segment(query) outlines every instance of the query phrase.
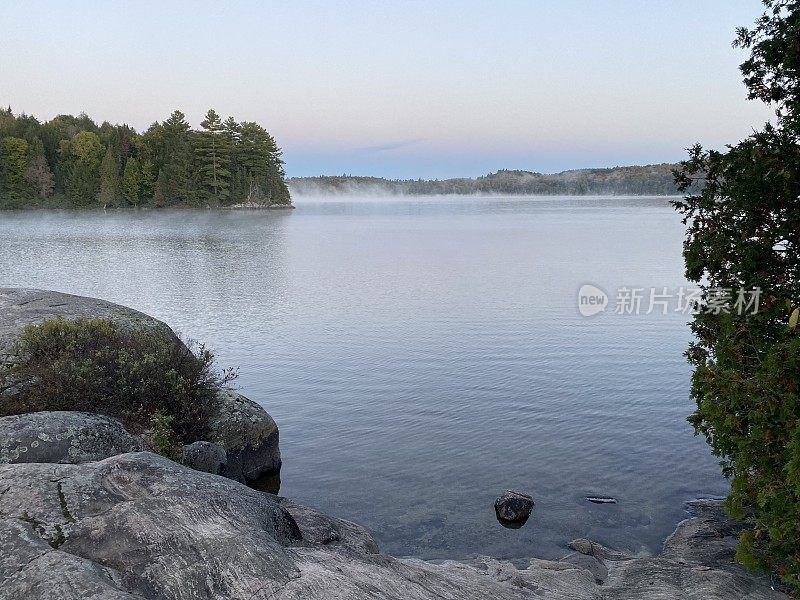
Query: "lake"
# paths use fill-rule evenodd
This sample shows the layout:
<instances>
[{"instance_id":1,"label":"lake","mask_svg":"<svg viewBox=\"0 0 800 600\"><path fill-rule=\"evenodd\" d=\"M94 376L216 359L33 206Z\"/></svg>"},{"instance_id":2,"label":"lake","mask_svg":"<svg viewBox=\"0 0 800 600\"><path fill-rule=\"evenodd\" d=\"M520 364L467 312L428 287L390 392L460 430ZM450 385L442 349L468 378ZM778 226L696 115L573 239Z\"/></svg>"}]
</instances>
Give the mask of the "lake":
<instances>
[{"instance_id":1,"label":"lake","mask_svg":"<svg viewBox=\"0 0 800 600\"><path fill-rule=\"evenodd\" d=\"M208 343L222 366L240 366L239 391L266 407L281 427L282 495L369 527L386 553L452 559L480 554L507 558L563 556L569 539L584 536L631 552L654 553L684 515L684 500L727 493L715 459L685 420L694 407L688 396L690 369L682 354L690 338L687 315L670 307L667 314L613 314L619 287L676 290L685 284L681 256L683 224L664 198L297 198L295 211L0 212L0 286L38 287L103 298L128 305L164 320L184 336ZM536 502L533 517L519 530L499 526L492 502L507 487L532 493ZM578 310L578 289L588 283L609 293L606 311L586 318ZM591 494L616 497L616 505L594 505L585 499Z\"/></svg>"}]
</instances>

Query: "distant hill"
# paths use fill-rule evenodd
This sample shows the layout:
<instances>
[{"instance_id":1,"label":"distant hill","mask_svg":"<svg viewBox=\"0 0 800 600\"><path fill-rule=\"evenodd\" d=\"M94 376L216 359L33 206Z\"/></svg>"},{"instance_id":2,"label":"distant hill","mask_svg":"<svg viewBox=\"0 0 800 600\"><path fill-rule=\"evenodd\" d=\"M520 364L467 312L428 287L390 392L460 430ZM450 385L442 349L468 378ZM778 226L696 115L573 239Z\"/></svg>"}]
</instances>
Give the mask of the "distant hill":
<instances>
[{"instance_id":1,"label":"distant hill","mask_svg":"<svg viewBox=\"0 0 800 600\"><path fill-rule=\"evenodd\" d=\"M615 167L611 168L570 170L553 174L547 174L518 170L502 170L475 178L459 178L439 180L393 180L375 177L344 176L291 177L287 182L292 194L297 196L386 194L393 195L461 195L484 194L515 195L677 195L671 171L678 165L665 163L655 165Z\"/></svg>"}]
</instances>

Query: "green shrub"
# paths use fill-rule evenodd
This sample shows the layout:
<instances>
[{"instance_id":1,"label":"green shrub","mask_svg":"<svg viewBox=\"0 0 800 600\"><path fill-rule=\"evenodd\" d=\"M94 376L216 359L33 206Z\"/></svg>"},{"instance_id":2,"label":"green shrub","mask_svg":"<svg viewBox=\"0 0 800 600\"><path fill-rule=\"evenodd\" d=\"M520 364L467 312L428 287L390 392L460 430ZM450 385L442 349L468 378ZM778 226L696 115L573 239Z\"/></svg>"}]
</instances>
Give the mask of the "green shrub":
<instances>
[{"instance_id":1,"label":"green shrub","mask_svg":"<svg viewBox=\"0 0 800 600\"><path fill-rule=\"evenodd\" d=\"M160 412L157 412L151 416L150 425L150 436L157 452L162 455L174 460L178 460L179 447L174 430L172 428L173 417L164 415Z\"/></svg>"},{"instance_id":2,"label":"green shrub","mask_svg":"<svg viewBox=\"0 0 800 600\"><path fill-rule=\"evenodd\" d=\"M207 438L209 421L219 391L236 376L235 370L227 370L219 374L215 371L213 354L201 344L195 351L167 332L156 328L134 327L109 319L80 318L72 320L56 318L25 327L11 351L12 361L0 370L0 416L48 410L64 410L100 413L118 418L133 432L151 429L165 454L178 444Z\"/></svg>"}]
</instances>

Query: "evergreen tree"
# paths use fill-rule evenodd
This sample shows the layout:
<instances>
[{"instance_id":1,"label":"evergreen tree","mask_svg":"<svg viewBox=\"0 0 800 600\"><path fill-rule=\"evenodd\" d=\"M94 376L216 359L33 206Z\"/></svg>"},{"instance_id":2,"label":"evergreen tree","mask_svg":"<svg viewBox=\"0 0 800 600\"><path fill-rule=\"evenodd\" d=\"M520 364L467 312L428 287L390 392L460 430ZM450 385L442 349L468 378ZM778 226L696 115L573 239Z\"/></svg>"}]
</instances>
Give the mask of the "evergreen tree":
<instances>
[{"instance_id":1,"label":"evergreen tree","mask_svg":"<svg viewBox=\"0 0 800 600\"><path fill-rule=\"evenodd\" d=\"M106 152L100 167L100 191L98 197L99 203L103 206L111 206L116 205L119 195L120 181L118 171L117 159L111 145L109 145Z\"/></svg>"},{"instance_id":2,"label":"evergreen tree","mask_svg":"<svg viewBox=\"0 0 800 600\"><path fill-rule=\"evenodd\" d=\"M207 205L222 206L244 201L266 204L289 200L280 153L273 139L264 128L254 123L238 123L230 116L223 122L213 110L208 111L199 131L193 131L181 111L175 111L163 122L154 124L140 135L126 125L115 125L105 121L99 126L86 115L59 115L44 124L28 114L15 115L8 109L0 109L0 193L5 199L13 195L21 200L13 206L35 205L37 199L55 196L50 205L57 205L65 194L71 206L113 205L122 202L134 204L151 203L160 206L194 206ZM125 168L132 157L127 176L125 180Z\"/></svg>"},{"instance_id":3,"label":"evergreen tree","mask_svg":"<svg viewBox=\"0 0 800 600\"><path fill-rule=\"evenodd\" d=\"M740 535L736 556L742 562L764 566L791 583L800 585L800 379L800 199L800 3L788 0L766 0L767 11L753 30L739 29L737 45L751 49L751 57L740 66L752 97L774 104L778 120L722 152L694 147L675 176L686 198L673 204L683 213L687 231L684 249L687 278L700 286L705 304L731 297L725 310L699 310L691 324L696 339L685 354L694 366L691 393L698 407L690 419L697 433L705 435L732 486L725 506L731 514L750 525ZM736 290L759 290L758 311L735 310Z\"/></svg>"},{"instance_id":4,"label":"evergreen tree","mask_svg":"<svg viewBox=\"0 0 800 600\"><path fill-rule=\"evenodd\" d=\"M99 191L99 169L104 153L104 149L97 134L91 131L80 131L74 135L69 142L62 142L61 149L63 159L67 166L67 196L76 206L88 206L94 203Z\"/></svg>"},{"instance_id":5,"label":"evergreen tree","mask_svg":"<svg viewBox=\"0 0 800 600\"><path fill-rule=\"evenodd\" d=\"M4 137L0 143L0 176L2 180L2 190L4 194L15 199L21 199L29 195L30 187L26 179L26 174L28 167L29 146L27 141L21 138L13 137Z\"/></svg>"},{"instance_id":6,"label":"evergreen tree","mask_svg":"<svg viewBox=\"0 0 800 600\"><path fill-rule=\"evenodd\" d=\"M199 135L196 145L199 171L201 175L200 185L208 201L218 206L224 203L230 197L230 180L231 174L229 169L231 152L231 137L226 131L221 119L213 109L209 109L205 118L201 123L203 130Z\"/></svg>"},{"instance_id":7,"label":"evergreen tree","mask_svg":"<svg viewBox=\"0 0 800 600\"><path fill-rule=\"evenodd\" d=\"M156 133L160 140L158 151L160 162L159 168L163 169L167 184L167 202L173 202L178 201L191 202L194 198L195 191L192 182L193 158L191 128L181 111L175 110Z\"/></svg>"},{"instance_id":8,"label":"evergreen tree","mask_svg":"<svg viewBox=\"0 0 800 600\"><path fill-rule=\"evenodd\" d=\"M47 198L53 195L55 187L55 178L43 154L37 154L31 160L25 175L26 179L31 186L35 194L41 199Z\"/></svg>"},{"instance_id":9,"label":"evergreen tree","mask_svg":"<svg viewBox=\"0 0 800 600\"><path fill-rule=\"evenodd\" d=\"M266 130L258 124L253 122L243 122L240 127L240 139L237 150L238 159L243 171L245 184L243 191L243 196L247 202L259 204L281 203L288 200L288 189L285 184L281 156L274 140Z\"/></svg>"},{"instance_id":10,"label":"evergreen tree","mask_svg":"<svg viewBox=\"0 0 800 600\"><path fill-rule=\"evenodd\" d=\"M157 178L154 185L153 200L154 206L158 208L166 206L169 200L168 195L168 186L166 177L163 169L159 170Z\"/></svg>"},{"instance_id":11,"label":"evergreen tree","mask_svg":"<svg viewBox=\"0 0 800 600\"><path fill-rule=\"evenodd\" d=\"M238 150L240 145L241 131L241 126L234 118L229 116L223 124L228 139L227 142L230 148L230 161L229 168L230 174L229 195L232 200L242 199L244 187L244 175L242 166L240 163Z\"/></svg>"},{"instance_id":12,"label":"evergreen tree","mask_svg":"<svg viewBox=\"0 0 800 600\"><path fill-rule=\"evenodd\" d=\"M268 133L266 133L267 140L270 190L270 198L272 203L279 204L290 204L290 195L286 181L285 173L283 165L282 152L279 148L274 138Z\"/></svg>"},{"instance_id":13,"label":"evergreen tree","mask_svg":"<svg viewBox=\"0 0 800 600\"><path fill-rule=\"evenodd\" d=\"M128 204L135 207L139 205L141 198L141 169L137 158L131 157L126 162L121 183L122 194Z\"/></svg>"},{"instance_id":14,"label":"evergreen tree","mask_svg":"<svg viewBox=\"0 0 800 600\"><path fill-rule=\"evenodd\" d=\"M141 161L140 197L145 201L151 201L153 197L156 177L155 172L155 166L152 160L146 158Z\"/></svg>"}]
</instances>

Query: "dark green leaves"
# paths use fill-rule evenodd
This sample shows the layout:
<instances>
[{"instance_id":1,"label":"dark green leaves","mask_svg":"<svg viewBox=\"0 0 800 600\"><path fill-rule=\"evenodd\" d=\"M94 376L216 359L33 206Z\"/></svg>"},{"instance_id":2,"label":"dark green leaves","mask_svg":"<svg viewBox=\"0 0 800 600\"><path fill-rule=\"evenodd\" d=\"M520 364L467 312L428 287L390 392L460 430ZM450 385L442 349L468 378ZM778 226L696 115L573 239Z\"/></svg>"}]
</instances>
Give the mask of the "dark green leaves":
<instances>
[{"instance_id":1,"label":"dark green leaves","mask_svg":"<svg viewBox=\"0 0 800 600\"><path fill-rule=\"evenodd\" d=\"M255 205L290 204L280 151L274 140L264 128L254 123L239 123L229 116L224 122L214 110L208 111L198 130L193 130L181 111L175 111L163 123L155 123L141 135L126 125L96 124L87 116L61 115L44 124L26 115L15 115L8 110L0 110L0 208L44 207L227 206L239 204Z\"/></svg>"},{"instance_id":2,"label":"dark green leaves","mask_svg":"<svg viewBox=\"0 0 800 600\"><path fill-rule=\"evenodd\" d=\"M165 441L171 431L175 443L186 443L204 438L217 393L237 373L226 370L221 376L213 371L213 355L202 346L194 353L170 333L150 328L139 329L107 319L81 319L67 320L59 318L28 326L24 329L12 354L18 358L0 369L0 416L46 410L73 410L106 414L120 419L135 432L154 427L154 417L159 414Z\"/></svg>"},{"instance_id":3,"label":"dark green leaves","mask_svg":"<svg viewBox=\"0 0 800 600\"><path fill-rule=\"evenodd\" d=\"M761 288L763 301L757 314L744 316L698 313L691 324L696 339L686 354L694 368L691 392L698 408L689 419L697 432L705 436L732 485L726 505L733 515L746 520L749 528L741 535L736 555L738 561L770 569L789 583L800 583L800 398L800 336L796 335L800 311L788 299L800 298L800 134L798 102L800 88L800 1L766 0L767 11L752 30L739 29L736 45L751 49L751 56L741 67L752 97L776 103L779 119L721 153L694 146L676 174L676 182L687 195L675 204L687 227L684 251L687 277L707 292L714 288Z\"/></svg>"}]
</instances>

